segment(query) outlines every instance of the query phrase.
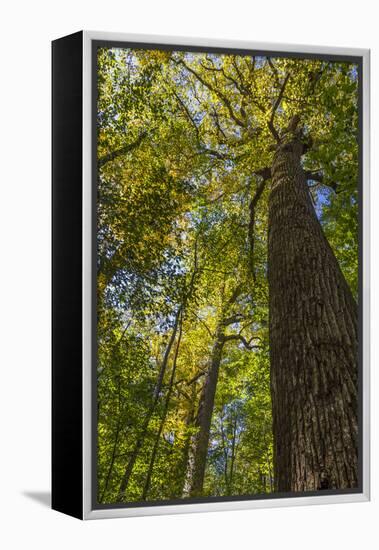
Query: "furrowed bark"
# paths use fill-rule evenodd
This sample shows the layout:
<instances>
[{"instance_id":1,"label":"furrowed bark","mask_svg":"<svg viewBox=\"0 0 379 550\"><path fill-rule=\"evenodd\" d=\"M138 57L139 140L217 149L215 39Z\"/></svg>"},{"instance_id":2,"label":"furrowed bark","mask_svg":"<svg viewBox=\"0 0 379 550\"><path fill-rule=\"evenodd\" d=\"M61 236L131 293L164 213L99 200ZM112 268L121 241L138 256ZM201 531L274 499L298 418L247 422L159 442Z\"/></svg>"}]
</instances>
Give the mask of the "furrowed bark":
<instances>
[{"instance_id":1,"label":"furrowed bark","mask_svg":"<svg viewBox=\"0 0 379 550\"><path fill-rule=\"evenodd\" d=\"M250 268L253 278L254 282L256 282L255 261L255 226L256 208L260 198L262 194L268 177L267 173L265 178L264 175L262 180L258 186L254 196L250 202L249 207L249 223L248 227L249 251L249 260Z\"/></svg>"},{"instance_id":2,"label":"furrowed bark","mask_svg":"<svg viewBox=\"0 0 379 550\"><path fill-rule=\"evenodd\" d=\"M274 474L276 491L300 491L358 487L358 446L357 442L358 424L358 381L357 306L332 250L323 232L312 205L300 161L304 146L295 139L291 142L278 145L272 167L272 186L269 203L268 261L270 332L271 386L273 413L274 457Z\"/></svg>"}]
</instances>

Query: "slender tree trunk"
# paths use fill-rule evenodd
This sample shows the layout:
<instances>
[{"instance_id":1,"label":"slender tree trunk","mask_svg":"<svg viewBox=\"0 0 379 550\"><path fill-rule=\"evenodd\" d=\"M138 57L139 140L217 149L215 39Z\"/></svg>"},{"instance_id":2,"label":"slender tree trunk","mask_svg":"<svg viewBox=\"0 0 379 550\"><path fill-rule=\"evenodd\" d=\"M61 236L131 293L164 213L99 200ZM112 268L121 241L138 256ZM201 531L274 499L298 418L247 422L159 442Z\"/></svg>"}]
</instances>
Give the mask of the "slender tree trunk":
<instances>
[{"instance_id":1,"label":"slender tree trunk","mask_svg":"<svg viewBox=\"0 0 379 550\"><path fill-rule=\"evenodd\" d=\"M229 494L229 488L228 467L228 450L226 440L227 439L225 433L223 423L223 419L221 416L220 423L221 439L222 443L222 447L224 459L224 477L226 492L226 494Z\"/></svg>"},{"instance_id":2,"label":"slender tree trunk","mask_svg":"<svg viewBox=\"0 0 379 550\"><path fill-rule=\"evenodd\" d=\"M222 353L224 342L224 324L220 323L216 333L216 337L213 347L209 369L206 376L200 399L198 413L196 418L195 427L197 431L191 438L186 477L183 493L183 496L199 496L202 494L209 438L210 429L215 396Z\"/></svg>"},{"instance_id":3,"label":"slender tree trunk","mask_svg":"<svg viewBox=\"0 0 379 550\"><path fill-rule=\"evenodd\" d=\"M182 334L182 324L183 320L181 315L180 326L178 336L172 368L168 389L165 401L164 409L157 434L156 435L155 441L149 464L149 466L145 482L142 494L142 500L146 500L150 490L151 480L155 462L157 456L162 433L166 420L173 388L176 372L177 361L179 350Z\"/></svg>"},{"instance_id":4,"label":"slender tree trunk","mask_svg":"<svg viewBox=\"0 0 379 550\"><path fill-rule=\"evenodd\" d=\"M118 389L118 413L117 425L115 433L113 446L111 459L109 464L108 471L106 476L103 490L99 498L99 503L103 502L105 497L108 490L109 483L112 476L114 466L116 458L116 453L119 442L119 437L121 429L122 424L121 419L121 374L119 374L117 383ZM127 328L126 326L121 336L115 345L115 348L120 344L126 332Z\"/></svg>"},{"instance_id":5,"label":"slender tree trunk","mask_svg":"<svg viewBox=\"0 0 379 550\"><path fill-rule=\"evenodd\" d=\"M167 367L168 361L176 336L178 330L179 320L182 310L179 306L175 319L173 328L170 339L166 348L153 393L153 399L138 436L133 450L130 456L122 477L119 490L119 500L123 500L129 483L130 478L134 468L135 463L145 440L150 422L156 408L162 388L164 377Z\"/></svg>"},{"instance_id":6,"label":"slender tree trunk","mask_svg":"<svg viewBox=\"0 0 379 550\"><path fill-rule=\"evenodd\" d=\"M299 491L356 487L358 482L357 415L357 307L347 283L317 218L311 202L300 160L303 150L302 144L295 139L289 143L279 145L275 154L272 169L272 186L269 203L268 266L269 287L271 383L273 414L274 456L274 473L276 489L280 491Z\"/></svg>"},{"instance_id":7,"label":"slender tree trunk","mask_svg":"<svg viewBox=\"0 0 379 550\"><path fill-rule=\"evenodd\" d=\"M99 503L103 502L108 489L109 484L113 470L114 465L116 456L116 452L119 441L119 437L121 426L121 422L119 417L117 424L116 433L115 433L113 446L111 459L109 465L108 470L105 481L103 490L99 499Z\"/></svg>"},{"instance_id":8,"label":"slender tree trunk","mask_svg":"<svg viewBox=\"0 0 379 550\"><path fill-rule=\"evenodd\" d=\"M263 436L264 446L266 450L266 460L270 485L270 492L272 492L274 488L273 479L272 464L270 460L270 458L268 454L268 450L269 448L266 436L267 432L266 423L266 416L265 419L263 426ZM268 428L271 438L271 425L269 425ZM265 491L266 489L266 482L265 484Z\"/></svg>"},{"instance_id":9,"label":"slender tree trunk","mask_svg":"<svg viewBox=\"0 0 379 550\"><path fill-rule=\"evenodd\" d=\"M228 495L232 494L233 489L233 485L234 469L237 451L236 439L237 437L237 416L235 416L233 426L233 434L232 439L231 454L231 458L230 469L229 478Z\"/></svg>"},{"instance_id":10,"label":"slender tree trunk","mask_svg":"<svg viewBox=\"0 0 379 550\"><path fill-rule=\"evenodd\" d=\"M184 494L185 490L186 477L187 473L187 467L189 459L189 455L191 446L191 435L187 435L186 438L183 453L181 472L182 472L182 477L178 492L181 497ZM195 380L191 386L191 398L188 412L186 418L185 425L187 429L188 429L194 425L196 410L196 385Z\"/></svg>"},{"instance_id":11,"label":"slender tree trunk","mask_svg":"<svg viewBox=\"0 0 379 550\"><path fill-rule=\"evenodd\" d=\"M164 378L172 348L175 341L179 326L179 322L183 315L188 301L192 295L194 288L196 276L198 271L197 244L197 239L196 237L194 251L194 268L191 275L188 287L188 292L184 295L182 304L178 308L176 314L173 328L169 342L166 348L162 363L154 390L152 403L150 408L147 413L146 417L132 453L127 464L120 484L119 493L119 501L124 499L131 475L133 471L135 463L145 440L150 422L160 398Z\"/></svg>"}]
</instances>

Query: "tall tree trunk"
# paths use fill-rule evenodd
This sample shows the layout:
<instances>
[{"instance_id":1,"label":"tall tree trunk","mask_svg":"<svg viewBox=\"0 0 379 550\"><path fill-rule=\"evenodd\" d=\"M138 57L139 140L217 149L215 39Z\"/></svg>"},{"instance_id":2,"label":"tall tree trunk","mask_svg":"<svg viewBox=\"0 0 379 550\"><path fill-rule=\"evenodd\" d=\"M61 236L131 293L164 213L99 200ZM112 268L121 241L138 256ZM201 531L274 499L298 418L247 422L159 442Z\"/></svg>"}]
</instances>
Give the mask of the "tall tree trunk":
<instances>
[{"instance_id":1,"label":"tall tree trunk","mask_svg":"<svg viewBox=\"0 0 379 550\"><path fill-rule=\"evenodd\" d=\"M195 423L196 432L191 438L188 459L186 478L184 485L183 496L189 497L198 496L202 494L209 438L210 429L220 365L224 343L224 323L221 322L218 327L212 351L211 359L209 367L204 383L200 399L198 412Z\"/></svg>"},{"instance_id":2,"label":"tall tree trunk","mask_svg":"<svg viewBox=\"0 0 379 550\"><path fill-rule=\"evenodd\" d=\"M357 417L357 354L357 306L332 250L323 232L312 205L300 160L303 152L303 145L296 139L289 143L279 145L275 154L272 169L272 186L269 201L268 268L269 287L271 383L273 414L275 484L278 491L298 491L357 487L358 482Z\"/></svg>"}]
</instances>

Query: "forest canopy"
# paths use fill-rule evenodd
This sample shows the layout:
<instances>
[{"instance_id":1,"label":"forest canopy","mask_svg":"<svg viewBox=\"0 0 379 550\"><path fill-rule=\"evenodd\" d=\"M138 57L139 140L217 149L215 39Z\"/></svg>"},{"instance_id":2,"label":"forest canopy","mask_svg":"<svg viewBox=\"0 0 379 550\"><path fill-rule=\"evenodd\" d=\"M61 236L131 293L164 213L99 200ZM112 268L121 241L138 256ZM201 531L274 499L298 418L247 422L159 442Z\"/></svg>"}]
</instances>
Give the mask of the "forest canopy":
<instances>
[{"instance_id":1,"label":"forest canopy","mask_svg":"<svg viewBox=\"0 0 379 550\"><path fill-rule=\"evenodd\" d=\"M354 62L252 55L99 47L97 59L97 496L99 504L261 494L273 492L353 488L358 483L357 358L359 118L358 107L358 66Z\"/></svg>"}]
</instances>

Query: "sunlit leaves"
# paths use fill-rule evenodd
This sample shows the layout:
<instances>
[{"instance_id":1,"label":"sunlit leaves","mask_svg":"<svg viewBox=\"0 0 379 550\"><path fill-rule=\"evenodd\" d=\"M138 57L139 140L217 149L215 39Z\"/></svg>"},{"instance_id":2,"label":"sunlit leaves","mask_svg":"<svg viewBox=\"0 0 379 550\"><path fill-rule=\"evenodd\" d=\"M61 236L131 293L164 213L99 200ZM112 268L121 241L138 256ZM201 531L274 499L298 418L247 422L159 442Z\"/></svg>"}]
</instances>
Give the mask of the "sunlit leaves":
<instances>
[{"instance_id":1,"label":"sunlit leaves","mask_svg":"<svg viewBox=\"0 0 379 550\"><path fill-rule=\"evenodd\" d=\"M197 431L194 423L218 328L223 319L232 319L223 332L229 339L224 345L210 435L204 495L235 495L268 492L273 489L271 416L268 329L267 245L269 180L256 203L254 225L254 274L250 256L251 204L262 182L261 170L271 166L278 137L291 140L291 122L296 115L309 148L302 161L306 170L322 173L322 181L308 182L317 214L348 282L357 296L358 250L358 160L357 67L325 60L134 49L100 48L98 52L97 144L98 360L98 463L99 497L104 502L116 502L121 478L141 436L144 419L148 419L124 500L141 500L153 449L157 447L148 496L152 500L182 498L189 439ZM181 311L181 339L175 334L156 404L152 408L154 389L173 333L177 311Z\"/></svg>"}]
</instances>

